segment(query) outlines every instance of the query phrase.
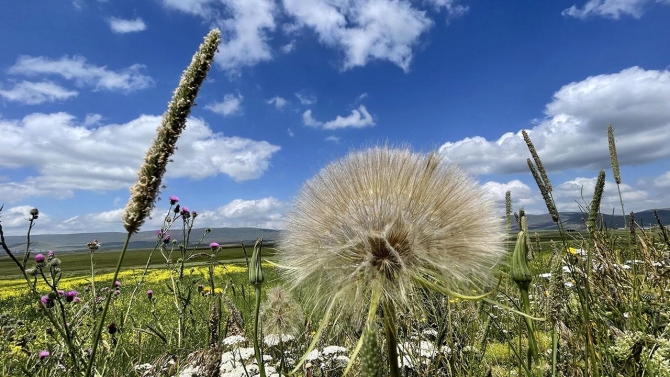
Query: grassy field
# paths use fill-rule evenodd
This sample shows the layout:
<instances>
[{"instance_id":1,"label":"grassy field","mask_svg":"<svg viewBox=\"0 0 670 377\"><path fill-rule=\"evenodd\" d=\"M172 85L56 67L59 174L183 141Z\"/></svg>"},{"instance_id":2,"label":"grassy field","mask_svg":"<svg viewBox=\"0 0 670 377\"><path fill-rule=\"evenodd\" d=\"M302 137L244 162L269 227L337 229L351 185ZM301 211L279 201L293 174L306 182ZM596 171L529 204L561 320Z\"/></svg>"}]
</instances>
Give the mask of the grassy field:
<instances>
[{"instance_id":1,"label":"grassy field","mask_svg":"<svg viewBox=\"0 0 670 377\"><path fill-rule=\"evenodd\" d=\"M89 252L79 252L77 253L65 253L59 257L63 264L68 266L68 273L75 274L83 274L90 273L91 256ZM120 252L120 251L113 251L95 252L92 256L96 272L107 272L116 268ZM123 265L123 269L131 269L144 267L152 253L152 249L141 249L139 250L129 250L126 254ZM19 270L13 261L3 253L0 259L0 282L5 279L15 279L22 276ZM225 263L240 263L244 262L244 250L240 247L227 247L218 252L218 260ZM165 258L157 250L151 257L150 264L150 268L157 268L165 265ZM206 263L208 258L200 257L194 259L187 264L193 266ZM264 257L271 257L275 254L273 248L264 248L263 253ZM196 250L196 252L211 253L209 247ZM179 258L179 253L174 251L171 259L175 260ZM247 248L248 253L252 251Z\"/></svg>"}]
</instances>

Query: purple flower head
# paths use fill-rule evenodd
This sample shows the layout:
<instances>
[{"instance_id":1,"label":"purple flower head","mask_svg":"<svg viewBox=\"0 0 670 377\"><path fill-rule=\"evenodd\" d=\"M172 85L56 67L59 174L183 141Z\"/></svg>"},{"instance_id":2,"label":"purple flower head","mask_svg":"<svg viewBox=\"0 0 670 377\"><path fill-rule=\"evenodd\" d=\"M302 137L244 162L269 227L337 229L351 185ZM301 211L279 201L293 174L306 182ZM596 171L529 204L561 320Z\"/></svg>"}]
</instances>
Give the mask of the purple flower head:
<instances>
[{"instance_id":1,"label":"purple flower head","mask_svg":"<svg viewBox=\"0 0 670 377\"><path fill-rule=\"evenodd\" d=\"M165 244L169 243L170 239L171 238L169 234L167 234L163 237L163 241Z\"/></svg>"},{"instance_id":2,"label":"purple flower head","mask_svg":"<svg viewBox=\"0 0 670 377\"><path fill-rule=\"evenodd\" d=\"M196 211L192 211L192 217L195 218L199 215L198 214Z\"/></svg>"},{"instance_id":3,"label":"purple flower head","mask_svg":"<svg viewBox=\"0 0 670 377\"><path fill-rule=\"evenodd\" d=\"M114 287L118 288L121 287L121 282L117 280L117 281L114 282Z\"/></svg>"},{"instance_id":4,"label":"purple flower head","mask_svg":"<svg viewBox=\"0 0 670 377\"><path fill-rule=\"evenodd\" d=\"M162 237L163 233L163 231L161 230L157 230L157 232L156 232L158 237Z\"/></svg>"},{"instance_id":5,"label":"purple flower head","mask_svg":"<svg viewBox=\"0 0 670 377\"><path fill-rule=\"evenodd\" d=\"M65 291L63 290L59 290L61 289L57 290L57 292L59 296L63 296L65 293Z\"/></svg>"},{"instance_id":6,"label":"purple flower head","mask_svg":"<svg viewBox=\"0 0 670 377\"><path fill-rule=\"evenodd\" d=\"M179 200L179 198L178 197L173 195L174 196L170 196L169 201L170 199L170 204L172 205L176 204Z\"/></svg>"},{"instance_id":7,"label":"purple flower head","mask_svg":"<svg viewBox=\"0 0 670 377\"><path fill-rule=\"evenodd\" d=\"M211 244L209 245L212 250L215 250L219 248L221 246L217 243L215 242L211 242L213 243L209 243Z\"/></svg>"},{"instance_id":8,"label":"purple flower head","mask_svg":"<svg viewBox=\"0 0 670 377\"><path fill-rule=\"evenodd\" d=\"M191 215L190 211L188 207L183 206L181 210L181 214L183 218L184 219L188 219Z\"/></svg>"},{"instance_id":9,"label":"purple flower head","mask_svg":"<svg viewBox=\"0 0 670 377\"><path fill-rule=\"evenodd\" d=\"M35 262L39 264L44 263L45 259L45 257L42 253L35 255Z\"/></svg>"},{"instance_id":10,"label":"purple flower head","mask_svg":"<svg viewBox=\"0 0 670 377\"><path fill-rule=\"evenodd\" d=\"M54 307L54 303L53 299L52 299L47 296L42 296L40 300L43 305L47 308L51 308Z\"/></svg>"},{"instance_id":11,"label":"purple flower head","mask_svg":"<svg viewBox=\"0 0 670 377\"><path fill-rule=\"evenodd\" d=\"M78 291L73 290L65 293L65 298L66 302L70 302L74 301L75 298L77 298Z\"/></svg>"},{"instance_id":12,"label":"purple flower head","mask_svg":"<svg viewBox=\"0 0 670 377\"><path fill-rule=\"evenodd\" d=\"M43 350L39 352L39 359L42 360L50 356L50 352L46 350Z\"/></svg>"},{"instance_id":13,"label":"purple flower head","mask_svg":"<svg viewBox=\"0 0 670 377\"><path fill-rule=\"evenodd\" d=\"M56 255L55 254L52 250L49 250L47 255L49 259L50 258L52 258Z\"/></svg>"},{"instance_id":14,"label":"purple flower head","mask_svg":"<svg viewBox=\"0 0 670 377\"><path fill-rule=\"evenodd\" d=\"M147 293L147 297L151 300L153 297L153 291L151 290L147 290L146 295Z\"/></svg>"},{"instance_id":15,"label":"purple flower head","mask_svg":"<svg viewBox=\"0 0 670 377\"><path fill-rule=\"evenodd\" d=\"M121 293L120 288L119 290L118 288L114 290L113 294L116 296L120 295Z\"/></svg>"}]
</instances>

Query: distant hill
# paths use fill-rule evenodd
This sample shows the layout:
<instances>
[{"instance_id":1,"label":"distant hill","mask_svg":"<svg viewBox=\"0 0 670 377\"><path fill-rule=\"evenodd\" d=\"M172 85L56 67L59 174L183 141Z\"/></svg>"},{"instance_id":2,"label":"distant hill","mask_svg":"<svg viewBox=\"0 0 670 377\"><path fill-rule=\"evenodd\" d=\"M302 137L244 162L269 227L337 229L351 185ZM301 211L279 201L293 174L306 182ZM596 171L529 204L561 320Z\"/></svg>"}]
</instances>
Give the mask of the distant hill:
<instances>
[{"instance_id":1,"label":"distant hill","mask_svg":"<svg viewBox=\"0 0 670 377\"><path fill-rule=\"evenodd\" d=\"M95 239L100 243L100 251L117 250L121 249L125 240L127 233L119 232L103 232L99 233L57 234L31 235L31 249L37 252L49 250L63 252L88 251L87 244ZM212 242L216 242L220 244L227 244L243 242L247 245L252 245L258 237L263 238L264 242L270 243L277 240L279 231L268 229L246 227L244 228L211 228L211 232L204 237L203 244L207 245ZM143 231L133 235L129 244L129 249L148 249L153 248L157 240L157 235L155 231ZM5 241L10 250L20 254L26 247L26 236L6 236ZM191 230L190 245L195 245L205 233L205 227ZM181 230L174 229L169 232L173 239L181 240Z\"/></svg>"},{"instance_id":2,"label":"distant hill","mask_svg":"<svg viewBox=\"0 0 670 377\"><path fill-rule=\"evenodd\" d=\"M61 252L87 251L87 244L96 238L101 243L100 251L113 250L120 250L126 237L126 233L120 232L104 232L100 233L54 234L35 235L31 237L31 249L37 252L51 250ZM221 244L238 244L243 241L247 245L253 245L257 237L262 237L265 242L272 243L278 239L279 230L246 227L244 228L213 228L203 241L205 245L214 242ZM588 215L580 212L561 212L560 216L566 230L586 230L585 221ZM145 231L134 234L129 245L130 249L148 249L153 248L157 239L156 231ZM557 229L549 214L533 215L528 213L527 217L530 230L553 230ZM17 254L26 249L26 236L6 236L5 240L9 248ZM636 224L646 227L657 225L652 209L635 213ZM624 221L622 215L603 214L602 218L607 228L624 228ZM670 226L670 208L656 210L663 225ZM195 245L204 233L205 228L192 229L190 244ZM176 229L169 232L174 239L180 240L180 231Z\"/></svg>"},{"instance_id":3,"label":"distant hill","mask_svg":"<svg viewBox=\"0 0 670 377\"><path fill-rule=\"evenodd\" d=\"M559 214L565 229L580 230L586 230L585 224L588 214L579 212L560 212ZM555 224L549 214L533 215L527 213L527 218L529 230L550 230L557 229ZM635 221L638 225L646 228L657 225L653 210L643 210L645 211L635 212ZM622 215L601 214L602 220L605 226L610 229L623 228L625 223ZM670 226L670 208L656 210L661 221L664 226ZM626 213L626 221L629 221L629 213Z\"/></svg>"}]
</instances>

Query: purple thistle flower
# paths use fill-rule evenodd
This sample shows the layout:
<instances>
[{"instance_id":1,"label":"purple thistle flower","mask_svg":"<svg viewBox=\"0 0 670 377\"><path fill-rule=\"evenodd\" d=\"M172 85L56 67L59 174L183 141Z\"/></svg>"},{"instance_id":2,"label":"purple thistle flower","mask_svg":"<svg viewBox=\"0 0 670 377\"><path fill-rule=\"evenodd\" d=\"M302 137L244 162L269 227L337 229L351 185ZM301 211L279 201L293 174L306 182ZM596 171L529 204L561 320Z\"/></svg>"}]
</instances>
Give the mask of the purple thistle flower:
<instances>
[{"instance_id":1,"label":"purple thistle flower","mask_svg":"<svg viewBox=\"0 0 670 377\"><path fill-rule=\"evenodd\" d=\"M42 253L35 255L35 262L39 264L44 263L45 259L45 257Z\"/></svg>"},{"instance_id":2,"label":"purple thistle flower","mask_svg":"<svg viewBox=\"0 0 670 377\"><path fill-rule=\"evenodd\" d=\"M49 250L47 255L49 259L50 258L54 258L55 254L52 250Z\"/></svg>"},{"instance_id":3,"label":"purple thistle flower","mask_svg":"<svg viewBox=\"0 0 670 377\"><path fill-rule=\"evenodd\" d=\"M147 290L146 295L147 293L147 297L151 300L153 297L153 291L151 290Z\"/></svg>"},{"instance_id":4,"label":"purple thistle flower","mask_svg":"<svg viewBox=\"0 0 670 377\"><path fill-rule=\"evenodd\" d=\"M169 243L170 239L171 238L169 234L166 234L163 239L163 241L165 244Z\"/></svg>"},{"instance_id":5,"label":"purple thistle flower","mask_svg":"<svg viewBox=\"0 0 670 377\"><path fill-rule=\"evenodd\" d=\"M65 293L65 291L63 290L59 290L61 289L57 290L57 292L59 296L63 296Z\"/></svg>"},{"instance_id":6,"label":"purple thistle flower","mask_svg":"<svg viewBox=\"0 0 670 377\"><path fill-rule=\"evenodd\" d=\"M50 352L47 350L43 350L39 352L39 359L42 360L50 356Z\"/></svg>"},{"instance_id":7,"label":"purple thistle flower","mask_svg":"<svg viewBox=\"0 0 670 377\"><path fill-rule=\"evenodd\" d=\"M75 298L77 298L78 291L73 290L65 293L65 300L66 302L70 302L74 301Z\"/></svg>"},{"instance_id":8,"label":"purple thistle flower","mask_svg":"<svg viewBox=\"0 0 670 377\"><path fill-rule=\"evenodd\" d=\"M191 215L190 211L188 207L183 206L181 210L181 214L183 218L184 219L188 219Z\"/></svg>"},{"instance_id":9,"label":"purple thistle flower","mask_svg":"<svg viewBox=\"0 0 670 377\"><path fill-rule=\"evenodd\" d=\"M157 232L156 232L158 237L162 237L163 233L163 230L157 230Z\"/></svg>"},{"instance_id":10,"label":"purple thistle flower","mask_svg":"<svg viewBox=\"0 0 670 377\"><path fill-rule=\"evenodd\" d=\"M121 282L117 280L116 282L115 280L114 287L118 288L121 287Z\"/></svg>"},{"instance_id":11,"label":"purple thistle flower","mask_svg":"<svg viewBox=\"0 0 670 377\"><path fill-rule=\"evenodd\" d=\"M172 205L176 204L179 200L179 198L178 197L173 195L174 196L170 196L169 201L170 199L170 204Z\"/></svg>"},{"instance_id":12,"label":"purple thistle flower","mask_svg":"<svg viewBox=\"0 0 670 377\"><path fill-rule=\"evenodd\" d=\"M54 305L54 301L48 296L42 296L40 300L43 305L47 308L52 308Z\"/></svg>"},{"instance_id":13,"label":"purple thistle flower","mask_svg":"<svg viewBox=\"0 0 670 377\"><path fill-rule=\"evenodd\" d=\"M217 243L215 242L211 242L213 243L209 243L211 244L209 245L212 250L215 250L219 248L221 246Z\"/></svg>"}]
</instances>

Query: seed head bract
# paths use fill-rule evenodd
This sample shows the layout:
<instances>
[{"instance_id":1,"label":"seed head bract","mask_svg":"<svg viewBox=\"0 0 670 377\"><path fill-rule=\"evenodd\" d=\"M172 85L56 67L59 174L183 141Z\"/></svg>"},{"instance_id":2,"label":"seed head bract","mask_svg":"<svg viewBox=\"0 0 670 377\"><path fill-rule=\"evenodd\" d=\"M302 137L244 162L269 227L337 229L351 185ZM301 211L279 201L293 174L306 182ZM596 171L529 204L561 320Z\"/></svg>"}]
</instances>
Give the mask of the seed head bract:
<instances>
[{"instance_id":1,"label":"seed head bract","mask_svg":"<svg viewBox=\"0 0 670 377\"><path fill-rule=\"evenodd\" d=\"M403 306L410 304L417 280L426 279L452 290L472 284L487 283L504 252L504 221L498 215L488 192L455 165L443 161L437 153L419 154L406 149L395 149L384 146L351 153L339 161L333 162L304 184L287 215L285 228L278 243L279 264L290 287L299 288L316 304L326 304L336 300L339 308L352 314L359 313L369 300L373 289L381 290L382 299Z\"/></svg>"}]
</instances>

